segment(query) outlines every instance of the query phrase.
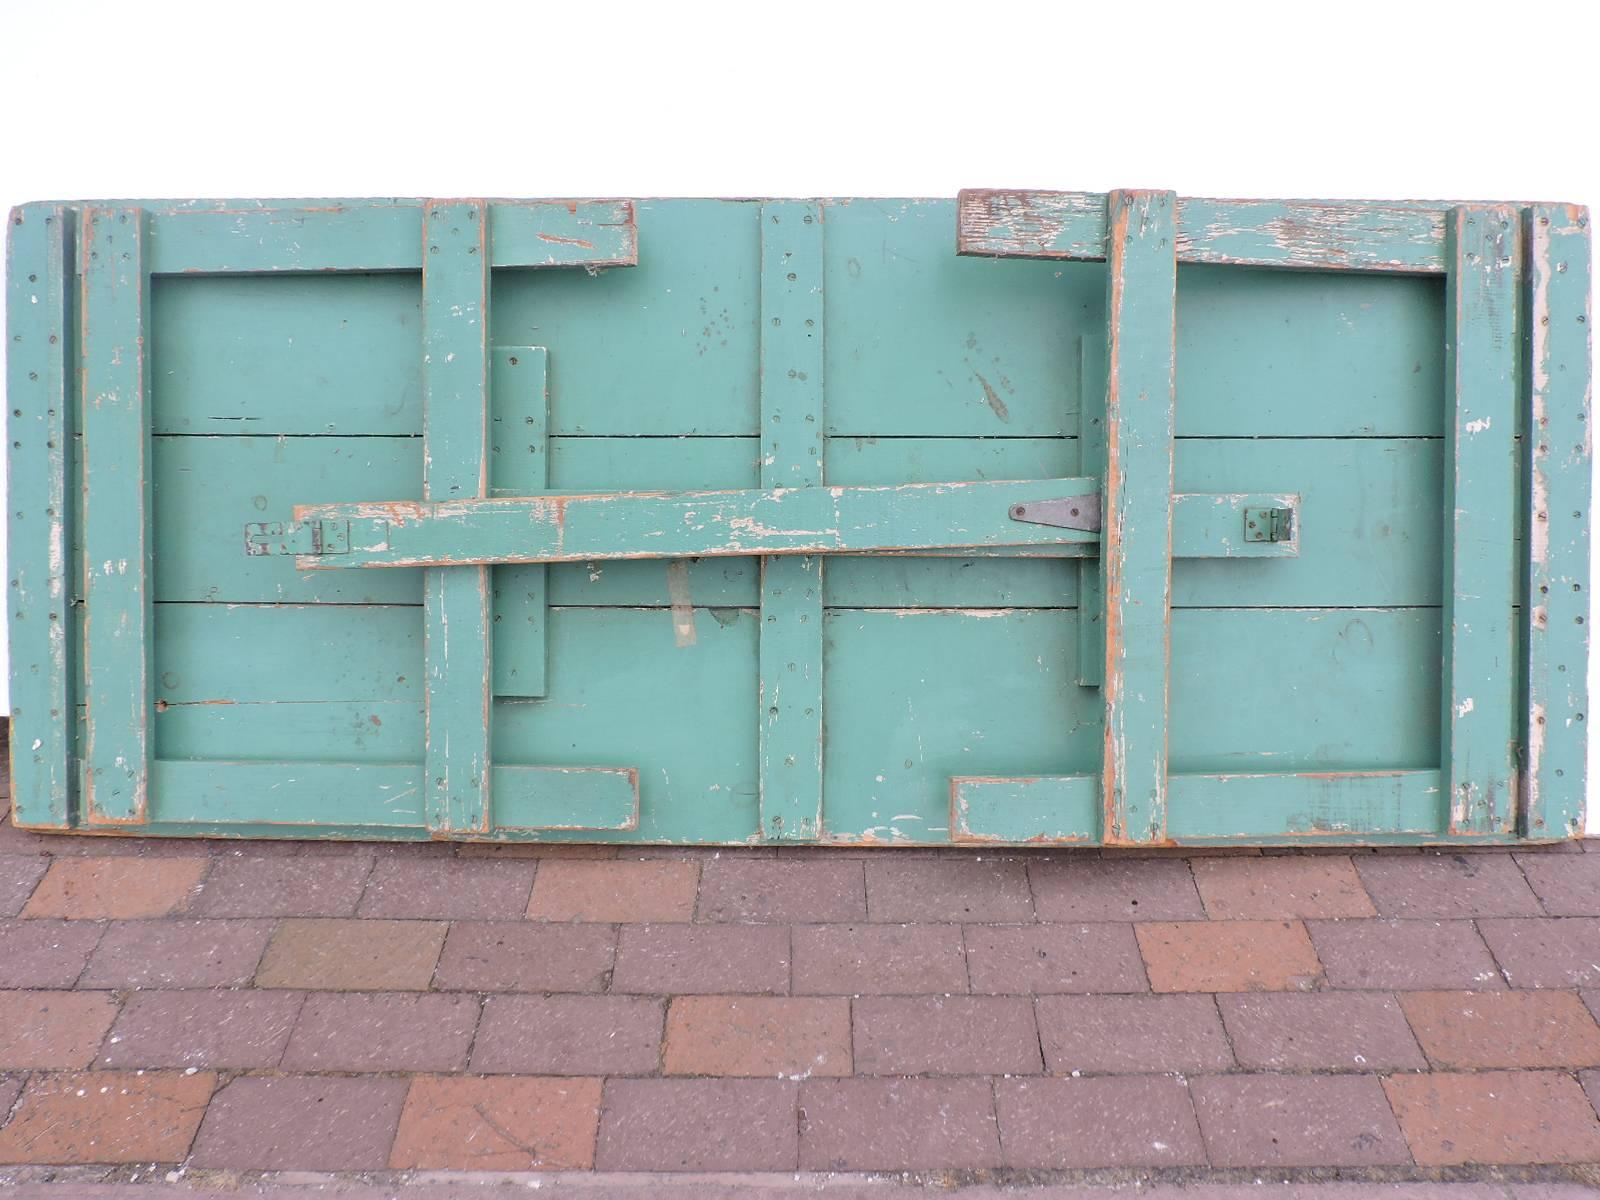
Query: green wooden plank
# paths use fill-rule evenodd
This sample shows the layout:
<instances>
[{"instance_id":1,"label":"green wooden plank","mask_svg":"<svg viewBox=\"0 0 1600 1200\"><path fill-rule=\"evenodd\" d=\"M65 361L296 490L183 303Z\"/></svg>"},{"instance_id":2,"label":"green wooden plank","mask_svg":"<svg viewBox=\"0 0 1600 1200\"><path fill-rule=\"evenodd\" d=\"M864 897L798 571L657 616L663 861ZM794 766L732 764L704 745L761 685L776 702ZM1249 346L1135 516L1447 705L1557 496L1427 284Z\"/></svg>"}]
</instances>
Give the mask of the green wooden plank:
<instances>
[{"instance_id":1,"label":"green wooden plank","mask_svg":"<svg viewBox=\"0 0 1600 1200\"><path fill-rule=\"evenodd\" d=\"M157 700L161 703L236 703L254 700L334 701L367 703L397 700L423 702L423 610L417 606L168 604L155 605L153 649Z\"/></svg>"},{"instance_id":2,"label":"green wooden plank","mask_svg":"<svg viewBox=\"0 0 1600 1200\"><path fill-rule=\"evenodd\" d=\"M1105 841L1112 844L1160 841L1165 837L1173 513L1175 258L1175 195L1165 192L1117 191L1108 197L1108 370L1102 571L1105 606L1105 745L1102 775Z\"/></svg>"},{"instance_id":3,"label":"green wooden plank","mask_svg":"<svg viewBox=\"0 0 1600 1200\"><path fill-rule=\"evenodd\" d=\"M827 202L826 292L828 305L827 424L829 434L845 436L955 436L981 438L1075 435L1078 414L1077 339L1084 334L1104 337L1104 269L1092 264L1004 262L952 256L950 244L957 211L952 200L889 198Z\"/></svg>"},{"instance_id":4,"label":"green wooden plank","mask_svg":"<svg viewBox=\"0 0 1600 1200\"><path fill-rule=\"evenodd\" d=\"M426 207L423 229L423 349L424 497L434 502L469 500L487 496L488 481L490 209L484 202L435 202ZM424 644L426 748L424 778L429 829L448 834L487 831L490 821L489 768L492 661L488 567L474 565L428 569L424 576Z\"/></svg>"},{"instance_id":5,"label":"green wooden plank","mask_svg":"<svg viewBox=\"0 0 1600 1200\"><path fill-rule=\"evenodd\" d=\"M950 782L951 811L950 818L951 841L967 843L1001 842L1005 843L1088 844L1098 840L1101 822L1099 780L1092 775L1021 777L953 777Z\"/></svg>"},{"instance_id":6,"label":"green wooden plank","mask_svg":"<svg viewBox=\"0 0 1600 1200\"><path fill-rule=\"evenodd\" d=\"M10 722L12 823L23 827L68 828L76 789L74 725L65 716L72 711L72 587L69 579L67 461L72 395L72 295L74 280L74 217L60 206L33 205L13 210L8 230L7 426L10 443L7 529L10 576Z\"/></svg>"},{"instance_id":7,"label":"green wooden plank","mask_svg":"<svg viewBox=\"0 0 1600 1200\"><path fill-rule=\"evenodd\" d=\"M1581 835L1584 829L1587 727L1587 680L1590 565L1591 409L1591 243L1588 210L1571 205L1536 205L1526 213L1529 426L1527 507L1530 522L1524 613L1526 654L1525 756L1522 774L1522 834L1532 837Z\"/></svg>"},{"instance_id":8,"label":"green wooden plank","mask_svg":"<svg viewBox=\"0 0 1600 1200\"><path fill-rule=\"evenodd\" d=\"M1440 771L1433 770L1306 774L1172 774L1169 779L1168 838L1179 843L1195 838L1230 839L1245 842L1296 835L1311 839L1359 840L1375 834L1421 836L1439 833ZM966 842L1051 843L1093 842L1098 830L1098 781L1090 775L1023 778L956 777L951 780L953 840Z\"/></svg>"},{"instance_id":9,"label":"green wooden plank","mask_svg":"<svg viewBox=\"0 0 1600 1200\"><path fill-rule=\"evenodd\" d=\"M300 558L303 569L462 564L478 562L601 561L612 559L704 557L758 554L814 554L926 548L1084 543L1098 540L1094 533L1012 520L1009 509L1016 503L1093 493L1095 480L1069 479L666 493L624 492L430 503L319 505L296 507L295 519L349 522L350 552Z\"/></svg>"},{"instance_id":10,"label":"green wooden plank","mask_svg":"<svg viewBox=\"0 0 1600 1200\"><path fill-rule=\"evenodd\" d=\"M1445 271L1445 208L1441 203L1304 200L1227 200L1184 198L1175 200L1177 253L1180 261L1307 270L1352 270L1389 272L1440 273ZM1096 260L1109 258L1109 239L1105 194L1094 193L965 189L959 195L958 253L965 255Z\"/></svg>"},{"instance_id":11,"label":"green wooden plank","mask_svg":"<svg viewBox=\"0 0 1600 1200\"><path fill-rule=\"evenodd\" d=\"M180 702L158 705L154 721L154 757L160 759L260 760L278 762L420 762L424 743L421 698L408 701L237 701L229 703Z\"/></svg>"},{"instance_id":12,"label":"green wooden plank","mask_svg":"<svg viewBox=\"0 0 1600 1200\"><path fill-rule=\"evenodd\" d=\"M426 205L415 202L372 201L285 207L154 211L150 217L149 269L156 274L202 274L347 271L416 271L425 269L422 253ZM490 205L496 219L488 253L493 267L530 267L576 265L598 267L630 265L637 260L637 242L630 201L500 201Z\"/></svg>"},{"instance_id":13,"label":"green wooden plank","mask_svg":"<svg viewBox=\"0 0 1600 1200\"><path fill-rule=\"evenodd\" d=\"M639 773L636 768L527 766L499 763L492 770L495 805L493 833L500 836L549 831L636 831L639 821Z\"/></svg>"},{"instance_id":14,"label":"green wooden plank","mask_svg":"<svg viewBox=\"0 0 1600 1200\"><path fill-rule=\"evenodd\" d=\"M764 488L816 488L824 483L824 224L821 204L795 201L761 205L761 483ZM820 556L763 557L760 572L760 807L762 836L778 842L814 841L823 825L823 627L824 559Z\"/></svg>"},{"instance_id":15,"label":"green wooden plank","mask_svg":"<svg viewBox=\"0 0 1600 1200\"><path fill-rule=\"evenodd\" d=\"M543 347L496 347L491 353L490 384L490 493L509 482L524 490L544 490L548 485L549 462L548 413L548 352ZM493 694L502 696L541 697L546 691L546 610L548 599L548 567L543 564L521 564L491 568L492 622L496 645L493 655ZM517 653L509 653L501 641L515 627Z\"/></svg>"},{"instance_id":16,"label":"green wooden plank","mask_svg":"<svg viewBox=\"0 0 1600 1200\"><path fill-rule=\"evenodd\" d=\"M1437 765L1440 721L1439 610L1434 608L1198 609L1174 610L1172 626L1172 687L1169 710L1170 771L1188 773L1316 772L1429 767Z\"/></svg>"},{"instance_id":17,"label":"green wooden plank","mask_svg":"<svg viewBox=\"0 0 1600 1200\"><path fill-rule=\"evenodd\" d=\"M1063 553L1092 553L1100 534L1011 519L1010 508L1019 503L1093 494L1097 481L1084 478L708 492L563 494L471 501L313 504L294 508L297 522L325 521L349 526L349 551L297 555L301 570L371 567L458 566L476 563L561 562L761 555L857 554L958 548L976 553L1023 546L1060 548ZM1285 557L1298 553L1295 540L1251 544L1242 539L1247 507L1293 505L1298 498L1285 493L1187 494L1172 499L1185 539L1176 551L1199 557Z\"/></svg>"},{"instance_id":18,"label":"green wooden plank","mask_svg":"<svg viewBox=\"0 0 1600 1200\"><path fill-rule=\"evenodd\" d=\"M1173 774L1169 782L1171 804L1167 833L1176 842L1199 838L1224 838L1243 842L1301 834L1307 838L1362 840L1374 834L1420 837L1440 834L1441 772L1435 769L1291 774Z\"/></svg>"},{"instance_id":19,"label":"green wooden plank","mask_svg":"<svg viewBox=\"0 0 1600 1200\"><path fill-rule=\"evenodd\" d=\"M1442 436L1444 431L1444 282L1441 277L1254 271L1202 265L1179 266L1177 348L1177 436L1296 437Z\"/></svg>"},{"instance_id":20,"label":"green wooden plank","mask_svg":"<svg viewBox=\"0 0 1600 1200\"><path fill-rule=\"evenodd\" d=\"M1106 468L1105 423L1105 403L1107 370L1104 358L1105 342L1103 338L1084 336L1079 341L1080 390L1083 398L1079 428L1080 470L1086 474L1103 476ZM1098 556L1079 560L1077 583L1081 613L1078 625L1079 644L1077 680L1080 686L1101 687L1104 683L1105 651L1104 601L1101 562ZM1174 546L1181 544L1175 529Z\"/></svg>"},{"instance_id":21,"label":"green wooden plank","mask_svg":"<svg viewBox=\"0 0 1600 1200\"><path fill-rule=\"evenodd\" d=\"M154 434L352 435L361 434L421 437L420 274L400 275L343 275L227 277L163 276L152 280L150 325L154 344L160 348L161 365L151 381Z\"/></svg>"},{"instance_id":22,"label":"green wooden plank","mask_svg":"<svg viewBox=\"0 0 1600 1200\"><path fill-rule=\"evenodd\" d=\"M647 249L636 266L620 271L496 271L494 283L493 342L503 344L537 343L552 349L551 434L641 436L758 435L759 204L714 200L638 201L635 208L639 237Z\"/></svg>"},{"instance_id":23,"label":"green wooden plank","mask_svg":"<svg viewBox=\"0 0 1600 1200\"><path fill-rule=\"evenodd\" d=\"M330 812L337 812L342 824L372 829L425 827L421 766L415 764L311 762L155 760L151 767L155 788L153 808L155 820L243 826L258 834L263 826L317 826L326 824ZM497 808L508 816L486 832L493 836L547 829L591 831L632 829L638 821L638 773L628 768L563 768L499 764L493 768L492 779Z\"/></svg>"},{"instance_id":24,"label":"green wooden plank","mask_svg":"<svg viewBox=\"0 0 1600 1200\"><path fill-rule=\"evenodd\" d=\"M144 215L141 209L87 209L80 228L83 287L78 313L83 377L83 512L87 611L100 617L85 621L83 658L88 710L84 804L89 824L138 824L145 819L148 797L151 599L150 594L149 360L145 332L148 284L144 255Z\"/></svg>"},{"instance_id":25,"label":"green wooden plank","mask_svg":"<svg viewBox=\"0 0 1600 1200\"><path fill-rule=\"evenodd\" d=\"M1448 781L1449 829L1452 834L1508 833L1516 819L1516 768L1518 661L1515 608L1520 575L1513 543L1519 512L1517 464L1520 214L1510 206L1452 209L1449 218L1450 267L1447 324L1451 400L1446 424L1443 617L1444 630L1442 760Z\"/></svg>"}]
</instances>

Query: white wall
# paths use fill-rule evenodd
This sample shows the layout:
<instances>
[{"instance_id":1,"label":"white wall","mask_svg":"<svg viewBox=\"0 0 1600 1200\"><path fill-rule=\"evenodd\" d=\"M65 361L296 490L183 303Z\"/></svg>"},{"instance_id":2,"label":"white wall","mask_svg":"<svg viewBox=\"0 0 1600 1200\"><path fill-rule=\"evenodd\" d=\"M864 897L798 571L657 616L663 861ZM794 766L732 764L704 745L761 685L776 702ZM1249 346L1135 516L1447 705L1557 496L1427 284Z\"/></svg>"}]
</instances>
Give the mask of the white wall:
<instances>
[{"instance_id":1,"label":"white wall","mask_svg":"<svg viewBox=\"0 0 1600 1200\"><path fill-rule=\"evenodd\" d=\"M318 195L953 195L961 186L1166 187L1194 195L1563 199L1600 205L1600 166L1592 103L1598 5L1476 7L1349 0L1336 4L1068 5L1002 0L987 5L814 0L794 4L458 3L452 5L289 0L259 3L76 0L70 5L8 6L0 16L7 68L0 75L0 204L50 198Z\"/></svg>"}]
</instances>

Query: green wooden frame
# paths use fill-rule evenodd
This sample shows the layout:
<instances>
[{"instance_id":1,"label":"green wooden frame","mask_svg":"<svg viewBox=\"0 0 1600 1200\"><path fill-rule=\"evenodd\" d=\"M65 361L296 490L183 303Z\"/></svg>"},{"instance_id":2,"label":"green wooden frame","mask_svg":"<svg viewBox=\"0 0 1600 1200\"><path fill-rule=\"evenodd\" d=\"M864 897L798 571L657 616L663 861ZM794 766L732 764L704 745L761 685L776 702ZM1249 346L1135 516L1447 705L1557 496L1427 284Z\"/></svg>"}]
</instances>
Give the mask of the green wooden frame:
<instances>
[{"instance_id":1,"label":"green wooden frame","mask_svg":"<svg viewBox=\"0 0 1600 1200\"><path fill-rule=\"evenodd\" d=\"M257 832L503 838L638 826L638 773L628 766L542 767L490 763L491 695L542 696L542 655L505 680L489 649L496 616L543 624L546 562L761 554L760 841L829 840L822 810L822 584L826 555L860 553L1022 554L1080 558L1081 603L1104 603L1107 620L1080 622L1081 685L1104 687L1106 738L1102 776L952 778L951 840L1119 844L1263 842L1510 842L1581 834L1586 754L1590 375L1588 211L1576 206L1192 199L1163 192L1066 193L969 191L959 197L956 251L969 256L1108 261L1108 363L1081 346L1081 376L1107 403L1080 416L1084 458L1079 478L890 488L829 487L823 476L823 260L827 202L778 201L761 204L761 489L734 492L550 494L540 471L506 488L489 475L501 405L529 427L516 432L534 451L547 437L546 348L490 346L487 316L492 269L631 266L640 252L630 204L616 201L309 201L26 205L9 222L13 777L15 822L31 828L219 832L247 823ZM1450 372L1441 766L1419 770L1236 774L1169 773L1165 747L1172 558L1294 555L1299 542L1241 543L1236 532L1243 507L1298 507L1297 496L1172 493L1174 293L1178 266L1186 264L1439 275L1446 280ZM153 275L420 271L424 285L426 492L420 504L304 506L295 519L348 525L346 550L303 558L304 568L426 566L427 754L422 764L164 762L151 756L149 388L144 325ZM1071 531L1007 520L1009 504L1103 490L1105 532ZM69 529L82 526L88 605L120 619L84 623L77 664ZM216 824L163 822L153 792L202 798ZM328 827L314 800L331 789L352 799L342 826ZM254 535L260 552L305 549L301 531ZM90 715L81 739L71 718L78 675ZM670 516L678 537L646 543ZM117 443L134 452L96 458L95 446ZM711 514L703 528L685 530L684 513ZM491 795L506 799L514 818L499 820Z\"/></svg>"}]
</instances>

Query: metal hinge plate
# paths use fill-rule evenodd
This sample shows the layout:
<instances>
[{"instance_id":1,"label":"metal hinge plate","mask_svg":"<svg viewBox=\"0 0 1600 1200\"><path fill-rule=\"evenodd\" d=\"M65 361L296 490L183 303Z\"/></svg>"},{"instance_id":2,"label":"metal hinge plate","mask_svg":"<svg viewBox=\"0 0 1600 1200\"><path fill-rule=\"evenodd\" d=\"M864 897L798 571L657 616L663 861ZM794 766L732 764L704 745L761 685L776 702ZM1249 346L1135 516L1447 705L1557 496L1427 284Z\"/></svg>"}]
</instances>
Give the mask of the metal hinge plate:
<instances>
[{"instance_id":1,"label":"metal hinge plate","mask_svg":"<svg viewBox=\"0 0 1600 1200\"><path fill-rule=\"evenodd\" d=\"M1246 507L1243 511L1245 524L1244 542L1281 542L1294 540L1294 508L1268 508Z\"/></svg>"},{"instance_id":2,"label":"metal hinge plate","mask_svg":"<svg viewBox=\"0 0 1600 1200\"><path fill-rule=\"evenodd\" d=\"M1013 520L1061 528L1093 532L1100 531L1102 526L1101 498L1098 492L1087 495L1043 500L1012 505L1008 513Z\"/></svg>"},{"instance_id":3,"label":"metal hinge plate","mask_svg":"<svg viewBox=\"0 0 1600 1200\"><path fill-rule=\"evenodd\" d=\"M348 553L350 546L348 521L321 520L309 522L272 522L247 524L245 528L245 552L252 556L277 555L328 555Z\"/></svg>"}]
</instances>

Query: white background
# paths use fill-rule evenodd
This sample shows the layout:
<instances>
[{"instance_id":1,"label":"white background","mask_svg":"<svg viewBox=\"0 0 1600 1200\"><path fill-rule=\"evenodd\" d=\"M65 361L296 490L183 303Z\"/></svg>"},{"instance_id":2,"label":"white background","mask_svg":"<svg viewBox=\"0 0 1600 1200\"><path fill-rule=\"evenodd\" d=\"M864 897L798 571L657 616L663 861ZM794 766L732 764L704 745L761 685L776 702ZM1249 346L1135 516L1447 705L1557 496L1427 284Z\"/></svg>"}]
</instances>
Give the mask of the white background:
<instances>
[{"instance_id":1,"label":"white background","mask_svg":"<svg viewBox=\"0 0 1600 1200\"><path fill-rule=\"evenodd\" d=\"M911 195L952 196L961 186L1065 188L1164 187L1189 195L1547 199L1600 204L1593 76L1600 5L1370 4L1102 4L801 2L780 4L489 3L189 2L79 0L0 8L6 65L0 84L0 202L111 197L448 195Z\"/></svg>"}]
</instances>

